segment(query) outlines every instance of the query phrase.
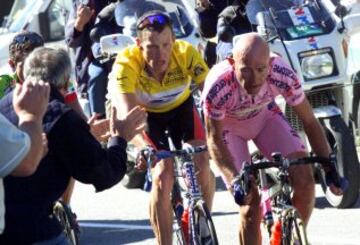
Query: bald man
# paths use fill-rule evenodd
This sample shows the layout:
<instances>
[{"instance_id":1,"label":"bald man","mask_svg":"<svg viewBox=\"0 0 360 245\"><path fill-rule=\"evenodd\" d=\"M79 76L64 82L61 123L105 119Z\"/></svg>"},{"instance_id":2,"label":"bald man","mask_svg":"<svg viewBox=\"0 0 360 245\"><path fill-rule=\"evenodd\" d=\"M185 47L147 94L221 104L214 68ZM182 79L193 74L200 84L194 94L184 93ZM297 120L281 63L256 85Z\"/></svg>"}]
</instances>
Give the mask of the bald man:
<instances>
[{"instance_id":1,"label":"bald man","mask_svg":"<svg viewBox=\"0 0 360 245\"><path fill-rule=\"evenodd\" d=\"M233 59L228 59L218 64L212 68L206 79L202 99L206 125L209 151L213 159L221 171L224 180L230 191L232 180L241 171L243 161L251 162L247 142L252 139L263 155L270 159L273 152L281 152L283 156L291 159L308 156L303 143L295 130L291 127L275 101L276 96L281 95L294 110L302 121L312 148L318 156L328 157L331 151L322 128L315 116L301 86L300 80L292 69L282 58L271 53L267 44L262 38L255 33L249 33L241 36L234 48ZM290 179L294 189L293 202L300 212L305 223L309 220L314 204L314 181L312 169L310 165L290 167ZM259 206L260 198L256 188L251 188L246 204L240 207L240 225L239 232L240 244L261 244L260 227L261 215ZM331 186L334 193L341 194L341 189Z\"/></svg>"}]
</instances>

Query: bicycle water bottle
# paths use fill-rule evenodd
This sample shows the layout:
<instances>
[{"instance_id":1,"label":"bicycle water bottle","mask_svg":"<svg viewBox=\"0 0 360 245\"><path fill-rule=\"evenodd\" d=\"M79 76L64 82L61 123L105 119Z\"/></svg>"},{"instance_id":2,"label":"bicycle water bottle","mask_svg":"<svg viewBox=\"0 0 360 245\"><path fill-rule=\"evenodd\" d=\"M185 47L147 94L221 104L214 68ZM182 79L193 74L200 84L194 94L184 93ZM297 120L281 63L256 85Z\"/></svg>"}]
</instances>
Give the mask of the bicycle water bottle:
<instances>
[{"instance_id":1,"label":"bicycle water bottle","mask_svg":"<svg viewBox=\"0 0 360 245\"><path fill-rule=\"evenodd\" d=\"M184 207L182 203L183 202L177 202L175 205L175 213L177 218L182 218L184 211Z\"/></svg>"},{"instance_id":2,"label":"bicycle water bottle","mask_svg":"<svg viewBox=\"0 0 360 245\"><path fill-rule=\"evenodd\" d=\"M282 233L281 221L278 218L274 224L272 228L272 232L270 240L270 245L281 245Z\"/></svg>"}]
</instances>

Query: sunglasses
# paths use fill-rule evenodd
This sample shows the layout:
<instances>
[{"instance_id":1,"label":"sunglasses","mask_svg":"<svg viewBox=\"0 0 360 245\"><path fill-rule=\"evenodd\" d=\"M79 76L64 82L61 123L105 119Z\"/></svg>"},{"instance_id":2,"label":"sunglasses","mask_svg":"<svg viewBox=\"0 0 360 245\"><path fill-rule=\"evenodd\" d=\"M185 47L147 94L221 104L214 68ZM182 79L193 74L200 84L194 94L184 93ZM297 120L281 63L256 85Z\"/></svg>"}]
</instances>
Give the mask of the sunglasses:
<instances>
[{"instance_id":1,"label":"sunglasses","mask_svg":"<svg viewBox=\"0 0 360 245\"><path fill-rule=\"evenodd\" d=\"M37 47L39 46L43 46L44 44L44 43L43 39L39 36L35 34L27 33L28 34L19 35L14 38L13 43L18 44L26 44L28 43L32 45Z\"/></svg>"},{"instance_id":2,"label":"sunglasses","mask_svg":"<svg viewBox=\"0 0 360 245\"><path fill-rule=\"evenodd\" d=\"M155 25L163 25L170 24L171 22L170 18L167 16L163 14L156 14L148 16L147 16L140 20L138 24L137 23L137 28L138 30L142 30L147 27Z\"/></svg>"}]
</instances>

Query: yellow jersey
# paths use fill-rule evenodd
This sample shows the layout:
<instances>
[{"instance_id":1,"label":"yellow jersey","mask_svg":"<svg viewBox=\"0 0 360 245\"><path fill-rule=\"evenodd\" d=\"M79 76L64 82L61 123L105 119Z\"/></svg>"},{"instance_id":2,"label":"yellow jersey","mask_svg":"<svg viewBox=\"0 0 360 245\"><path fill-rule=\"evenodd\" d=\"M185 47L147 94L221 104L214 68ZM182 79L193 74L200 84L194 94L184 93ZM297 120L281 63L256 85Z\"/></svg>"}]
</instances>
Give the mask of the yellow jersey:
<instances>
[{"instance_id":1,"label":"yellow jersey","mask_svg":"<svg viewBox=\"0 0 360 245\"><path fill-rule=\"evenodd\" d=\"M191 95L190 86L192 81L197 84L201 84L205 79L208 72L208 67L198 51L189 43L181 40L176 40L173 47L169 66L162 81L158 81L148 75L145 69L145 63L140 48L135 45L128 47L118 54L109 77L108 91L110 98L115 98L120 93L131 93L135 94L139 104L145 107L147 111L154 112L167 112L179 106Z\"/></svg>"}]
</instances>

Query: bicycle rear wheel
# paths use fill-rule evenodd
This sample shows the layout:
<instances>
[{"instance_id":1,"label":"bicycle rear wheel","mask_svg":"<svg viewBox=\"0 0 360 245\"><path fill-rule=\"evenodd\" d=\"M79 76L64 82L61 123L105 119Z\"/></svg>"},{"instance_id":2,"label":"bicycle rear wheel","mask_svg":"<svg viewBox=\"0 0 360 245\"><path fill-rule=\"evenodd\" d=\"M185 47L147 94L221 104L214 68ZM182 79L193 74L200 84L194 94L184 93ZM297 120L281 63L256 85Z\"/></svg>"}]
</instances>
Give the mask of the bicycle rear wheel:
<instances>
[{"instance_id":1,"label":"bicycle rear wheel","mask_svg":"<svg viewBox=\"0 0 360 245\"><path fill-rule=\"evenodd\" d=\"M283 241L282 245L307 245L308 243L305 228L305 226L296 209L292 209L287 212L287 213L285 217L282 222L282 231L284 235L283 237Z\"/></svg>"},{"instance_id":2,"label":"bicycle rear wheel","mask_svg":"<svg viewBox=\"0 0 360 245\"><path fill-rule=\"evenodd\" d=\"M63 228L63 231L68 238L72 245L78 245L79 243L79 228L76 223L75 216L75 214L71 211L69 207L59 200L54 205L53 209L53 213L57 219L58 219L61 224Z\"/></svg>"},{"instance_id":3,"label":"bicycle rear wheel","mask_svg":"<svg viewBox=\"0 0 360 245\"><path fill-rule=\"evenodd\" d=\"M214 245L218 245L218 241L215 228L209 211L207 207L204 202L204 201L201 200L196 203L192 209L192 213L190 214L192 215L191 222L192 227L191 232L191 238L193 242L193 244L198 245L209 244Z\"/></svg>"}]
</instances>

